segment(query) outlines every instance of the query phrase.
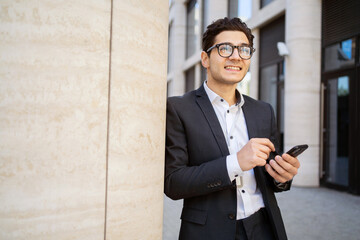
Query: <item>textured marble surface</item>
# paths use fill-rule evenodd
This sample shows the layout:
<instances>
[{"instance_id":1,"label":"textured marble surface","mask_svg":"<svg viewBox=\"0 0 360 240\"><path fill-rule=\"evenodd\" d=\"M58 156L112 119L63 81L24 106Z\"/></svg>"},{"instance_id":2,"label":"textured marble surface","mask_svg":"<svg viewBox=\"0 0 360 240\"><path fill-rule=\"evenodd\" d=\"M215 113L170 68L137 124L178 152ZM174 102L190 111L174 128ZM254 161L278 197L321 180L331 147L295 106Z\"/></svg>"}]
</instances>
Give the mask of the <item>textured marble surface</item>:
<instances>
[{"instance_id":1,"label":"textured marble surface","mask_svg":"<svg viewBox=\"0 0 360 240\"><path fill-rule=\"evenodd\" d=\"M114 1L113 9L111 82L109 156L107 219L107 228L106 235L107 239L161 239L162 232L163 186L164 162L166 90L168 18L168 0L141 1Z\"/></svg>"},{"instance_id":2,"label":"textured marble surface","mask_svg":"<svg viewBox=\"0 0 360 240\"><path fill-rule=\"evenodd\" d=\"M0 8L0 196L0 239L102 239L104 235L107 118L109 66L110 1L45 1L25 0L23 1L1 1Z\"/></svg>"},{"instance_id":3,"label":"textured marble surface","mask_svg":"<svg viewBox=\"0 0 360 240\"><path fill-rule=\"evenodd\" d=\"M30 0L26 1L2 1L0 11L0 200L2 206L0 212L0 239L105 239L157 239L161 239L162 229L164 154L168 12L168 0L113 1L113 17L111 21L111 1L93 1L59 2ZM107 133L109 133L108 174L108 186L106 179L107 175ZM111 29L111 22L113 30L112 37L111 66L109 66Z\"/></svg>"}]
</instances>

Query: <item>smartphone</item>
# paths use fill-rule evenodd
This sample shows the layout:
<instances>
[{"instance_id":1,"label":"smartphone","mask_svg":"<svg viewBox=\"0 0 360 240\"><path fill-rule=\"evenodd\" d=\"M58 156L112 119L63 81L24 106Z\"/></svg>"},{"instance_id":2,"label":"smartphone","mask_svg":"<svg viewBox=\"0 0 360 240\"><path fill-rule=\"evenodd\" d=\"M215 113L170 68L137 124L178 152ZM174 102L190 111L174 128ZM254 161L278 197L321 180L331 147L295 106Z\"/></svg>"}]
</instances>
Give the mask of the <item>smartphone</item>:
<instances>
[{"instance_id":1,"label":"smartphone","mask_svg":"<svg viewBox=\"0 0 360 240\"><path fill-rule=\"evenodd\" d=\"M305 151L308 147L308 145L307 144L303 144L301 145L297 145L292 148L288 151L286 153L293 157L297 157L298 156ZM269 163L270 159L275 159L276 154L277 155L278 155L282 156L279 154L275 151L276 152L271 152L269 158L267 159L267 163Z\"/></svg>"},{"instance_id":2,"label":"smartphone","mask_svg":"<svg viewBox=\"0 0 360 240\"><path fill-rule=\"evenodd\" d=\"M304 145L297 145L292 148L288 151L287 150L287 154L288 154L293 157L297 157L298 156L305 151L308 147L308 145L306 144L302 144Z\"/></svg>"}]
</instances>

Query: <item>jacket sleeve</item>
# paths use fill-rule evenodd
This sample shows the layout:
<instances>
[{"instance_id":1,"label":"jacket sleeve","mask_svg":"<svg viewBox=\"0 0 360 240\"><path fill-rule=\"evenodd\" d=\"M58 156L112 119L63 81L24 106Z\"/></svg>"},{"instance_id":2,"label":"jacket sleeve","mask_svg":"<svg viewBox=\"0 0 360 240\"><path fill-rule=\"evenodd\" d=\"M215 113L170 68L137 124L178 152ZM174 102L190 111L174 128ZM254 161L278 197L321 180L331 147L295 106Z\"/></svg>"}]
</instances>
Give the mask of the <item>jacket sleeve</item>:
<instances>
[{"instance_id":1,"label":"jacket sleeve","mask_svg":"<svg viewBox=\"0 0 360 240\"><path fill-rule=\"evenodd\" d=\"M167 196L174 200L204 195L214 192L233 187L233 185L228 175L226 165L226 156L204 162L199 165L193 165L189 159L188 137L189 133L187 135L185 128L186 123L181 118L176 108L176 104L168 99L167 108L166 131L165 173L165 180L164 191Z\"/></svg>"}]
</instances>

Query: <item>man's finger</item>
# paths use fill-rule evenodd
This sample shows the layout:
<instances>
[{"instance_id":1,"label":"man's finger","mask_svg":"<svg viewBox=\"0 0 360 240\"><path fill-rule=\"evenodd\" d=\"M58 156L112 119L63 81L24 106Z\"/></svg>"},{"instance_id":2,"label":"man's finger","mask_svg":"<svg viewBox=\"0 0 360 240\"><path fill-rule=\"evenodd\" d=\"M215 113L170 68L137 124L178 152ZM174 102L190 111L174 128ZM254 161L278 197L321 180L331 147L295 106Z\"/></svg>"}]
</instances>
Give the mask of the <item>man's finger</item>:
<instances>
[{"instance_id":1,"label":"man's finger","mask_svg":"<svg viewBox=\"0 0 360 240\"><path fill-rule=\"evenodd\" d=\"M259 145L259 151L261 151L261 152L266 154L268 156L272 150L268 146L264 145Z\"/></svg>"},{"instance_id":2,"label":"man's finger","mask_svg":"<svg viewBox=\"0 0 360 240\"><path fill-rule=\"evenodd\" d=\"M279 156L277 156L276 155L275 160L281 167L282 168L286 171L293 175L296 175L297 173L297 168Z\"/></svg>"},{"instance_id":3,"label":"man's finger","mask_svg":"<svg viewBox=\"0 0 360 240\"><path fill-rule=\"evenodd\" d=\"M293 157L288 154L284 153L282 156L283 159L290 164L295 167L298 168L300 167L300 163L298 159Z\"/></svg>"},{"instance_id":4,"label":"man's finger","mask_svg":"<svg viewBox=\"0 0 360 240\"><path fill-rule=\"evenodd\" d=\"M267 138L254 138L255 142L261 145L268 147L271 151L275 151L275 148L273 143Z\"/></svg>"},{"instance_id":5,"label":"man's finger","mask_svg":"<svg viewBox=\"0 0 360 240\"><path fill-rule=\"evenodd\" d=\"M287 182L287 180L281 176L275 171L274 170L269 164L266 164L265 167L266 171L277 181L283 183Z\"/></svg>"},{"instance_id":6,"label":"man's finger","mask_svg":"<svg viewBox=\"0 0 360 240\"><path fill-rule=\"evenodd\" d=\"M262 138L262 144L265 145L270 148L271 151L275 151L275 146L274 145L270 140L266 138Z\"/></svg>"},{"instance_id":7,"label":"man's finger","mask_svg":"<svg viewBox=\"0 0 360 240\"><path fill-rule=\"evenodd\" d=\"M259 158L260 158L264 160L268 159L269 153L269 151L261 150L256 154Z\"/></svg>"},{"instance_id":8,"label":"man's finger","mask_svg":"<svg viewBox=\"0 0 360 240\"><path fill-rule=\"evenodd\" d=\"M275 171L283 178L287 180L291 180L293 177L295 175L287 171L283 168L275 161L270 161L270 165L273 169Z\"/></svg>"}]
</instances>

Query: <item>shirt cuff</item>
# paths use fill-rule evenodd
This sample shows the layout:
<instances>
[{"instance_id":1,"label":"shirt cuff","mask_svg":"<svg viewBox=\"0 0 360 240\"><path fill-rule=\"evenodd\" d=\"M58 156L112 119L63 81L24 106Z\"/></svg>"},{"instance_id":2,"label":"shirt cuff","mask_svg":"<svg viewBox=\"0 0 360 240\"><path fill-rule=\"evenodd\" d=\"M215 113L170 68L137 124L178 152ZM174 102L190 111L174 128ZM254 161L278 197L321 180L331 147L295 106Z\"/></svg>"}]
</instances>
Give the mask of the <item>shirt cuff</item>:
<instances>
[{"instance_id":1,"label":"shirt cuff","mask_svg":"<svg viewBox=\"0 0 360 240\"><path fill-rule=\"evenodd\" d=\"M244 174L242 170L239 165L237 158L237 153L229 155L226 158L226 164L228 173L230 180L231 181L236 180L234 179L238 176L242 176Z\"/></svg>"}]
</instances>

